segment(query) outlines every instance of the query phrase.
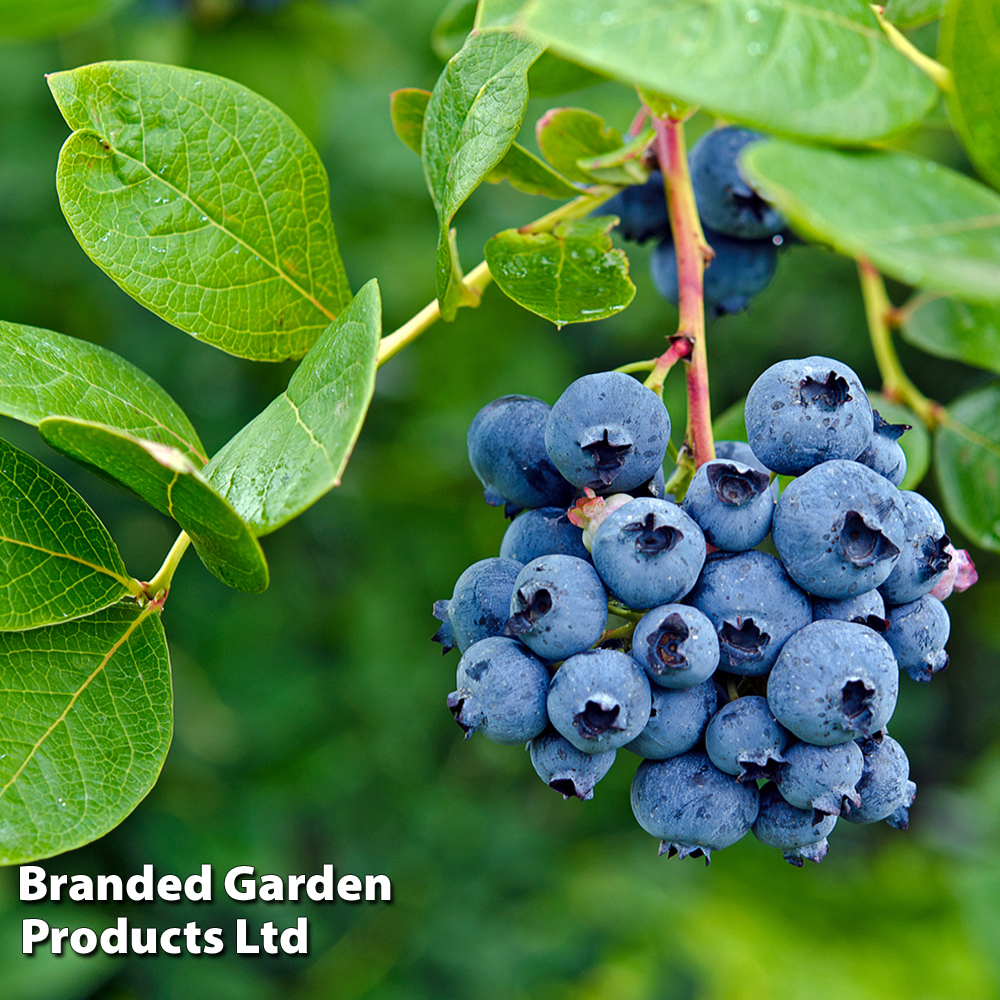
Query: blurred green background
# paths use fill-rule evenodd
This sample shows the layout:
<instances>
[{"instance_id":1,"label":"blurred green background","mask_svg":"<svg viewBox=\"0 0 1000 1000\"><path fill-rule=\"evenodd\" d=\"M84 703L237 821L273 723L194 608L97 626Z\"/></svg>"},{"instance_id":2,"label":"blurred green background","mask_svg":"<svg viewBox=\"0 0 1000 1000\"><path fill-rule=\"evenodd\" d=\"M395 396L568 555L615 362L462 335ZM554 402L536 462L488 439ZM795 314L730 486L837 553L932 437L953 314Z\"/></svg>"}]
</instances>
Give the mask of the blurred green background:
<instances>
[{"instance_id":1,"label":"blurred green background","mask_svg":"<svg viewBox=\"0 0 1000 1000\"><path fill-rule=\"evenodd\" d=\"M840 823L824 864L796 870L750 836L711 863L657 859L656 842L634 824L627 794L636 759L625 751L590 803L565 802L537 779L524 752L462 737L445 706L458 657L433 646L431 608L469 563L496 553L506 522L483 501L465 455L465 429L479 407L502 393L527 393L552 402L571 379L656 354L677 317L650 286L647 248L629 248L637 297L615 320L555 330L489 288L481 308L435 328L381 370L370 414L341 488L264 543L273 583L262 597L229 592L190 556L179 570L164 616L174 667L177 732L160 782L129 819L98 843L46 862L49 872L133 874L146 863L182 876L213 864L217 902L210 904L20 905L14 870L0 871L0 994L7 1000L220 998L310 1000L437 998L614 998L618 1000L881 998L985 1000L1000 995L1000 652L998 559L975 550L980 585L952 599L951 670L923 686L904 680L892 731L908 751L919 792L908 832ZM339 240L353 288L378 277L390 331L432 298L436 224L417 159L391 132L387 97L396 87L431 87L442 65L429 40L442 0L294 0L289 4L206 0L188 4L128 2L56 38L0 42L0 317L100 342L145 369L180 402L214 451L282 389L292 368L250 364L200 344L138 307L86 259L61 217L52 177L65 130L42 74L105 58L153 59L229 75L278 103L305 129L327 163ZM740 399L759 370L779 359L819 352L845 360L875 389L878 384L852 262L800 245L783 254L776 279L749 315L721 320L709 329L715 412ZM291 924L300 913L310 918L309 956L194 958L21 957L21 918L100 927L123 915L138 926L223 926L231 943L237 917ZM342 873L387 873L396 891L392 904L241 905L220 900L222 873L238 864L280 874L319 872L326 862ZM32 430L3 420L0 432L68 477L109 524L134 575L152 575L176 531L155 513L49 453ZM545 213L551 205L503 186L480 189L457 216L463 263L471 269L490 234ZM624 131L636 107L629 88L608 83L531 102L522 141L533 146L533 122L550 105L590 106ZM921 355L903 346L901 356L918 385L943 402L988 378L983 372ZM921 129L900 144L968 170L950 131ZM683 388L676 373L668 385L668 405L680 416ZM936 500L932 476L920 488Z\"/></svg>"}]
</instances>

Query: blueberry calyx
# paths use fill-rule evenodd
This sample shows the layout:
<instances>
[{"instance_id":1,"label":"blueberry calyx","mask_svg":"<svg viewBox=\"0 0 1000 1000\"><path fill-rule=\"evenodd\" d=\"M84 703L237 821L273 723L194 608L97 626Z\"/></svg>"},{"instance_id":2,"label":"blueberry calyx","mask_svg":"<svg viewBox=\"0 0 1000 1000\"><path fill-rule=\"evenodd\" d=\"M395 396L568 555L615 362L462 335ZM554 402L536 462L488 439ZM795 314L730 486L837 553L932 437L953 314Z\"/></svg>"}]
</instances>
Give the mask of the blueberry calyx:
<instances>
[{"instance_id":1,"label":"blueberry calyx","mask_svg":"<svg viewBox=\"0 0 1000 1000\"><path fill-rule=\"evenodd\" d=\"M808 376L800 382L799 395L802 402L808 405L814 405L824 410L831 411L854 398L850 395L848 381L843 377L837 375L835 371L830 371L825 381L821 382Z\"/></svg>"},{"instance_id":2,"label":"blueberry calyx","mask_svg":"<svg viewBox=\"0 0 1000 1000\"><path fill-rule=\"evenodd\" d=\"M466 698L460 695L458 690L447 695L447 705L457 723L463 730L465 739L471 738L474 730L474 725L467 724L463 719L463 710L466 702Z\"/></svg>"},{"instance_id":3,"label":"blueberry calyx","mask_svg":"<svg viewBox=\"0 0 1000 1000\"><path fill-rule=\"evenodd\" d=\"M643 520L627 524L622 529L622 534L634 536L635 551L639 554L645 556L654 556L672 549L684 536L680 530L668 525L657 525L655 512L648 512Z\"/></svg>"},{"instance_id":4,"label":"blueberry calyx","mask_svg":"<svg viewBox=\"0 0 1000 1000\"><path fill-rule=\"evenodd\" d=\"M870 614L866 616L857 616L849 620L853 623L863 625L880 634L885 633L889 628L890 623L887 619L875 614Z\"/></svg>"},{"instance_id":5,"label":"blueberry calyx","mask_svg":"<svg viewBox=\"0 0 1000 1000\"><path fill-rule=\"evenodd\" d=\"M604 485L609 485L618 475L624 466L627 456L633 449L633 444L630 440L619 439L617 434L615 442L610 439L610 432L608 428L604 428L601 436L588 442L581 441L581 448L593 458L593 471Z\"/></svg>"},{"instance_id":6,"label":"blueberry calyx","mask_svg":"<svg viewBox=\"0 0 1000 1000\"><path fill-rule=\"evenodd\" d=\"M725 505L733 507L746 506L770 487L770 478L766 473L752 468L742 472L733 464L711 464L706 472L707 478L719 501Z\"/></svg>"},{"instance_id":7,"label":"blueberry calyx","mask_svg":"<svg viewBox=\"0 0 1000 1000\"><path fill-rule=\"evenodd\" d=\"M928 580L940 573L944 572L949 567L952 557L948 549L951 545L950 537L946 534L937 539L929 541L925 544L922 561L923 565L920 571L921 580Z\"/></svg>"},{"instance_id":8,"label":"blueberry calyx","mask_svg":"<svg viewBox=\"0 0 1000 1000\"><path fill-rule=\"evenodd\" d=\"M773 212L772 207L759 195L746 185L742 185L738 189L734 184L725 188L726 194L736 208L741 212L750 212L758 223L763 223L767 215Z\"/></svg>"},{"instance_id":9,"label":"blueberry calyx","mask_svg":"<svg viewBox=\"0 0 1000 1000\"><path fill-rule=\"evenodd\" d=\"M841 703L844 714L854 729L866 738L870 735L870 726L872 719L872 702L876 693L874 688L868 687L861 679L853 679L846 682L841 689Z\"/></svg>"},{"instance_id":10,"label":"blueberry calyx","mask_svg":"<svg viewBox=\"0 0 1000 1000\"><path fill-rule=\"evenodd\" d=\"M523 588L516 591L515 599L518 611L510 617L505 625L503 635L515 638L532 630L538 623L552 608L552 599L549 590L543 587L536 589Z\"/></svg>"},{"instance_id":11,"label":"blueberry calyx","mask_svg":"<svg viewBox=\"0 0 1000 1000\"><path fill-rule=\"evenodd\" d=\"M681 615L674 613L665 618L660 627L651 633L648 639L648 644L652 656L667 669L684 669L687 664L687 659L679 647L688 639L690 632Z\"/></svg>"},{"instance_id":12,"label":"blueberry calyx","mask_svg":"<svg viewBox=\"0 0 1000 1000\"><path fill-rule=\"evenodd\" d=\"M719 633L720 645L725 647L731 666L761 660L764 650L770 642L770 636L759 628L751 617L741 620L737 619L737 625L725 620Z\"/></svg>"},{"instance_id":13,"label":"blueberry calyx","mask_svg":"<svg viewBox=\"0 0 1000 1000\"><path fill-rule=\"evenodd\" d=\"M593 739L613 730L622 730L621 726L616 724L620 711L620 704L606 698L601 701L588 700L585 705L584 710L573 716L573 724L583 736L589 739Z\"/></svg>"},{"instance_id":14,"label":"blueberry calyx","mask_svg":"<svg viewBox=\"0 0 1000 1000\"><path fill-rule=\"evenodd\" d=\"M840 533L840 546L847 561L860 568L870 567L886 559L895 559L900 553L900 549L886 537L880 529L871 527L861 513L849 509L845 514L843 527Z\"/></svg>"}]
</instances>

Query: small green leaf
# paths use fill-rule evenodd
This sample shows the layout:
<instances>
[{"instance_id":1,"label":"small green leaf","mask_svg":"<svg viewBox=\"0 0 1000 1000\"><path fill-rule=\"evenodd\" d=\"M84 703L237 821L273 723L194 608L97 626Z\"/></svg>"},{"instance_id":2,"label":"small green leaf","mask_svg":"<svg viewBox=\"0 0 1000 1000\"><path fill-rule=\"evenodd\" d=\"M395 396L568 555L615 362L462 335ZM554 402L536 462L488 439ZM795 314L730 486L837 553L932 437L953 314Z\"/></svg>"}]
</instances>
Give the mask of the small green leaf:
<instances>
[{"instance_id":1,"label":"small green leaf","mask_svg":"<svg viewBox=\"0 0 1000 1000\"><path fill-rule=\"evenodd\" d=\"M578 161L616 152L622 149L624 143L618 130L606 125L603 118L587 110L574 108L560 108L549 110L536 124L536 135L539 149L553 167L571 180L592 184L595 179L593 175L580 167Z\"/></svg>"},{"instance_id":2,"label":"small green leaf","mask_svg":"<svg viewBox=\"0 0 1000 1000\"><path fill-rule=\"evenodd\" d=\"M939 59L953 71L953 87L948 93L948 104L955 127L971 160L983 177L995 186L1000 186L1000 6L993 0L952 0L947 5L941 27L939 42Z\"/></svg>"},{"instance_id":3,"label":"small green leaf","mask_svg":"<svg viewBox=\"0 0 1000 1000\"><path fill-rule=\"evenodd\" d=\"M259 543L250 529L215 491L193 463L177 449L136 438L101 424L55 416L39 422L39 432L50 446L102 477L129 491L178 523L187 534L206 568L230 587L247 592L261 592L268 586L268 568Z\"/></svg>"},{"instance_id":4,"label":"small green leaf","mask_svg":"<svg viewBox=\"0 0 1000 1000\"><path fill-rule=\"evenodd\" d=\"M435 86L427 108L422 140L422 156L426 180L439 220L440 229L436 264L437 292L443 320L452 320L460 304L477 304L479 297L464 286L451 232L451 220L464 201L500 162L515 139L524 115L528 95L526 73L542 48L520 37L502 31L471 35L462 50L448 63Z\"/></svg>"},{"instance_id":5,"label":"small green leaf","mask_svg":"<svg viewBox=\"0 0 1000 1000\"><path fill-rule=\"evenodd\" d=\"M330 217L328 179L317 153L295 124L273 104L231 80L192 70L143 62L105 62L50 75L47 82L72 132L60 154L56 180L61 204L73 232L89 256L134 298L173 325L227 352L259 361L302 356L351 297Z\"/></svg>"},{"instance_id":6,"label":"small green leaf","mask_svg":"<svg viewBox=\"0 0 1000 1000\"><path fill-rule=\"evenodd\" d=\"M649 170L643 165L642 158L655 136L654 129L646 129L620 148L607 153L588 158L582 158L577 161L578 166L593 178L603 183L622 185L642 184L649 178Z\"/></svg>"},{"instance_id":7,"label":"small green leaf","mask_svg":"<svg viewBox=\"0 0 1000 1000\"><path fill-rule=\"evenodd\" d=\"M1000 373L1000 307L962 302L957 300L940 298L927 303L909 315L902 329L904 339L927 353L940 357L950 358Z\"/></svg>"},{"instance_id":8,"label":"small green leaf","mask_svg":"<svg viewBox=\"0 0 1000 1000\"><path fill-rule=\"evenodd\" d=\"M29 3L24 0L0 0L0 38L33 39L65 34L95 19L107 16L124 5L127 0L33 0Z\"/></svg>"},{"instance_id":9,"label":"small green leaf","mask_svg":"<svg viewBox=\"0 0 1000 1000\"><path fill-rule=\"evenodd\" d=\"M977 302L1000 301L1000 195L977 182L939 164L900 153L880 152L841 152L775 141L750 144L740 161L755 189L776 205L797 230L852 257L864 257L882 271L905 283Z\"/></svg>"},{"instance_id":10,"label":"small green leaf","mask_svg":"<svg viewBox=\"0 0 1000 1000\"><path fill-rule=\"evenodd\" d=\"M172 697L169 656L157 604L113 606L82 619L25 632L0 633L0 720L0 865L17 864L58 854L97 839L122 821L150 790L159 775L170 743L172 728Z\"/></svg>"},{"instance_id":11,"label":"small green leaf","mask_svg":"<svg viewBox=\"0 0 1000 1000\"><path fill-rule=\"evenodd\" d=\"M686 119L695 109L688 104L673 97L655 92L639 86L638 90L640 98L653 114L661 118L670 118L678 121Z\"/></svg>"},{"instance_id":12,"label":"small green leaf","mask_svg":"<svg viewBox=\"0 0 1000 1000\"><path fill-rule=\"evenodd\" d=\"M884 8L884 17L898 27L905 29L916 27L933 21L941 17L946 5L947 0L888 0Z\"/></svg>"},{"instance_id":13,"label":"small green leaf","mask_svg":"<svg viewBox=\"0 0 1000 1000\"><path fill-rule=\"evenodd\" d=\"M563 200L577 196L580 191L536 156L517 143L513 143L502 160L485 179L488 183L496 183L506 179L514 188L525 193Z\"/></svg>"},{"instance_id":14,"label":"small green leaf","mask_svg":"<svg viewBox=\"0 0 1000 1000\"><path fill-rule=\"evenodd\" d=\"M515 142L510 147L501 161L485 178L486 182L497 183L506 180L517 189L527 193L562 199L573 197L579 193L577 189L526 149ZM397 91L391 95L391 113L394 130L402 142L419 155L421 150L421 139L425 114L430 95L429 91L411 88Z\"/></svg>"},{"instance_id":15,"label":"small green leaf","mask_svg":"<svg viewBox=\"0 0 1000 1000\"><path fill-rule=\"evenodd\" d=\"M421 152L422 134L427 105L431 96L429 91L417 88L406 88L393 92L390 96L390 114L394 130L398 138L409 148L419 156Z\"/></svg>"},{"instance_id":16,"label":"small green leaf","mask_svg":"<svg viewBox=\"0 0 1000 1000\"><path fill-rule=\"evenodd\" d=\"M1000 552L1000 383L993 382L962 396L948 407L949 419L939 427L934 440L934 456L936 479L949 516L967 537L981 548Z\"/></svg>"},{"instance_id":17,"label":"small green leaf","mask_svg":"<svg viewBox=\"0 0 1000 1000\"><path fill-rule=\"evenodd\" d=\"M0 321L0 413L36 426L42 419L55 415L65 415L107 424L133 435L178 448L200 465L207 461L203 446L189 420L173 399L151 378L119 356L99 346L61 333Z\"/></svg>"},{"instance_id":18,"label":"small green leaf","mask_svg":"<svg viewBox=\"0 0 1000 1000\"><path fill-rule=\"evenodd\" d=\"M30 629L88 615L140 591L140 585L129 576L115 543L97 516L73 488L32 457L0 439L0 631Z\"/></svg>"},{"instance_id":19,"label":"small green leaf","mask_svg":"<svg viewBox=\"0 0 1000 1000\"><path fill-rule=\"evenodd\" d=\"M210 482L259 536L272 531L296 516L338 484L364 420L373 390L381 322L381 308L377 282L373 280L364 286L334 324L324 334L291 377L287 389L239 433L212 460L204 472Z\"/></svg>"},{"instance_id":20,"label":"small green leaf","mask_svg":"<svg viewBox=\"0 0 1000 1000\"><path fill-rule=\"evenodd\" d=\"M899 489L913 490L923 479L929 469L931 454L931 440L930 435L916 414L908 408L877 393L868 393L873 408L889 423L909 425L910 429L902 434L898 441L903 450L907 460L907 470Z\"/></svg>"},{"instance_id":21,"label":"small green leaf","mask_svg":"<svg viewBox=\"0 0 1000 1000\"><path fill-rule=\"evenodd\" d=\"M559 325L603 319L622 311L631 301L636 291L628 275L628 260L623 251L612 247L610 216L558 224L552 233L525 234L513 229L501 232L486 242L485 255L491 274L502 291L525 308Z\"/></svg>"},{"instance_id":22,"label":"small green leaf","mask_svg":"<svg viewBox=\"0 0 1000 1000\"><path fill-rule=\"evenodd\" d=\"M868 5L857 0L719 0L681 3L674 0L535 0L526 10L526 30L562 55L617 78L707 109L730 120L784 134L832 142L863 143L898 133L918 123L938 97L931 81L891 46Z\"/></svg>"}]
</instances>

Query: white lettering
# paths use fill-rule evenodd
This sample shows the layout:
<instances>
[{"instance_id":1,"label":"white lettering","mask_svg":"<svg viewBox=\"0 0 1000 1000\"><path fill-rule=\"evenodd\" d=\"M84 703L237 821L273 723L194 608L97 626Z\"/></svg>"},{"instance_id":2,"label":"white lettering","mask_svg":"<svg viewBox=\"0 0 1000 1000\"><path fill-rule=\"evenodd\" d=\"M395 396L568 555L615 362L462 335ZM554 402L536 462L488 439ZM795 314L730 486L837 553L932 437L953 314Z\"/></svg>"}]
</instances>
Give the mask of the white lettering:
<instances>
[{"instance_id":1,"label":"white lettering","mask_svg":"<svg viewBox=\"0 0 1000 1000\"><path fill-rule=\"evenodd\" d=\"M339 896L346 901L353 902L360 901L361 897L361 881L356 875L346 875L341 877L337 884L337 891Z\"/></svg>"},{"instance_id":2,"label":"white lettering","mask_svg":"<svg viewBox=\"0 0 1000 1000\"><path fill-rule=\"evenodd\" d=\"M255 868L251 866L237 866L227 873L224 883L225 890L229 897L235 901L248 902L254 900L256 891L256 883L251 879L243 878L242 883L242 888L237 888L236 879L242 875L253 875Z\"/></svg>"},{"instance_id":3,"label":"white lettering","mask_svg":"<svg viewBox=\"0 0 1000 1000\"><path fill-rule=\"evenodd\" d=\"M34 946L48 938L50 931L49 926L45 920L34 918L22 920L22 954L32 955Z\"/></svg>"}]
</instances>

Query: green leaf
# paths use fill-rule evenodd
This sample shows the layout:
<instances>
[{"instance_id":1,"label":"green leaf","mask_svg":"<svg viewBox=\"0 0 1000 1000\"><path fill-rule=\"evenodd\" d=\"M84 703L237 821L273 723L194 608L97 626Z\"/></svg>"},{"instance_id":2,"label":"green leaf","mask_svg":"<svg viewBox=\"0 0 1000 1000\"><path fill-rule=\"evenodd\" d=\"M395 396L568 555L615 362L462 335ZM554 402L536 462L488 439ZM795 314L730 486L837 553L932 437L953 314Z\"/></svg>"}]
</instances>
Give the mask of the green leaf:
<instances>
[{"instance_id":1,"label":"green leaf","mask_svg":"<svg viewBox=\"0 0 1000 1000\"><path fill-rule=\"evenodd\" d=\"M273 531L297 515L338 484L364 420L373 391L381 323L381 306L377 282L373 280L364 286L334 324L324 334L291 377L287 389L241 431L214 457L204 471L210 483L223 495L243 519L260 535Z\"/></svg>"},{"instance_id":2,"label":"green leaf","mask_svg":"<svg viewBox=\"0 0 1000 1000\"><path fill-rule=\"evenodd\" d=\"M525 110L528 95L526 73L542 48L516 35L498 31L471 35L462 50L450 60L436 84L428 103L422 140L422 156L425 175L440 225L436 265L437 293L443 319L451 320L460 304L477 305L479 296L464 286L450 230L451 222L459 207L500 162L517 135Z\"/></svg>"},{"instance_id":3,"label":"green leaf","mask_svg":"<svg viewBox=\"0 0 1000 1000\"><path fill-rule=\"evenodd\" d=\"M905 340L929 354L957 360L1000 373L1000 307L967 303L952 299L935 299L909 314L901 332Z\"/></svg>"},{"instance_id":4,"label":"green leaf","mask_svg":"<svg viewBox=\"0 0 1000 1000\"><path fill-rule=\"evenodd\" d=\"M546 196L559 199L571 198L580 193L577 189L530 152L515 142L510 147L501 161L485 178L486 182L497 183L506 180L514 187L526 193ZM431 92L414 88L394 92L391 96L391 115L394 129L400 140L419 155L421 151L421 139L426 109Z\"/></svg>"},{"instance_id":5,"label":"green leaf","mask_svg":"<svg viewBox=\"0 0 1000 1000\"><path fill-rule=\"evenodd\" d=\"M30 0L0 0L0 38L32 39L65 34L95 19L107 16L125 4L126 0Z\"/></svg>"},{"instance_id":6,"label":"green leaf","mask_svg":"<svg viewBox=\"0 0 1000 1000\"><path fill-rule=\"evenodd\" d=\"M599 155L587 158L582 158L577 161L578 166L593 178L603 183L622 185L642 184L649 178L649 170L642 164L642 158L655 136L655 131L651 128L642 131L633 139L618 149Z\"/></svg>"},{"instance_id":7,"label":"green leaf","mask_svg":"<svg viewBox=\"0 0 1000 1000\"><path fill-rule=\"evenodd\" d=\"M936 479L949 516L967 537L981 548L1000 552L1000 423L1000 383L993 382L962 396L948 407L948 418L936 432L934 444L934 456Z\"/></svg>"},{"instance_id":8,"label":"green leaf","mask_svg":"<svg viewBox=\"0 0 1000 1000\"><path fill-rule=\"evenodd\" d=\"M946 5L946 0L888 0L884 7L884 14L887 19L898 27L906 29L928 23L941 17Z\"/></svg>"},{"instance_id":9,"label":"green leaf","mask_svg":"<svg viewBox=\"0 0 1000 1000\"><path fill-rule=\"evenodd\" d=\"M476 31L483 31L493 28L501 28L508 29L513 26L521 9L524 5L525 0L478 0L478 7L475 22Z\"/></svg>"},{"instance_id":10,"label":"green leaf","mask_svg":"<svg viewBox=\"0 0 1000 1000\"><path fill-rule=\"evenodd\" d=\"M580 195L580 191L536 156L517 143L513 143L502 160L486 178L486 182L495 183L506 180L515 188L527 194L539 195L562 200Z\"/></svg>"},{"instance_id":11,"label":"green leaf","mask_svg":"<svg viewBox=\"0 0 1000 1000\"><path fill-rule=\"evenodd\" d=\"M485 257L496 284L515 302L558 325L603 319L620 312L631 302L636 290L628 276L628 259L622 250L613 248L610 236L611 216L558 223L552 233L522 233L515 229L503 231L486 242Z\"/></svg>"},{"instance_id":12,"label":"green leaf","mask_svg":"<svg viewBox=\"0 0 1000 1000\"><path fill-rule=\"evenodd\" d=\"M686 103L671 96L662 94L640 87L639 96L642 102L657 116L661 118L667 117L679 121L686 119L696 110Z\"/></svg>"},{"instance_id":13,"label":"green leaf","mask_svg":"<svg viewBox=\"0 0 1000 1000\"><path fill-rule=\"evenodd\" d=\"M855 0L729 0L684 3L673 0L535 0L526 10L526 29L562 55L620 79L704 107L727 119L783 134L832 142L863 143L896 134L916 124L938 97L933 83L891 46L868 5Z\"/></svg>"},{"instance_id":14,"label":"green leaf","mask_svg":"<svg viewBox=\"0 0 1000 1000\"><path fill-rule=\"evenodd\" d=\"M187 534L206 568L230 587L247 592L261 592L268 586L268 568L259 543L252 532L185 455L176 449L134 437L97 423L55 416L39 422L39 432L50 446L102 477L129 491L178 523Z\"/></svg>"},{"instance_id":15,"label":"green leaf","mask_svg":"<svg viewBox=\"0 0 1000 1000\"><path fill-rule=\"evenodd\" d=\"M393 92L390 96L390 114L394 130L398 138L409 148L419 156L421 152L422 134L427 105L431 95L429 91L417 88L406 88Z\"/></svg>"},{"instance_id":16,"label":"green leaf","mask_svg":"<svg viewBox=\"0 0 1000 1000\"><path fill-rule=\"evenodd\" d=\"M431 47L438 58L445 62L461 49L468 35L473 29L477 7L477 0L452 0L440 14L431 31Z\"/></svg>"},{"instance_id":17,"label":"green leaf","mask_svg":"<svg viewBox=\"0 0 1000 1000\"><path fill-rule=\"evenodd\" d=\"M536 133L539 149L553 167L572 180L591 184L595 179L593 175L580 167L578 161L616 152L622 149L624 143L618 130L606 125L603 118L587 110L574 108L560 108L549 110L536 124Z\"/></svg>"},{"instance_id":18,"label":"green leaf","mask_svg":"<svg viewBox=\"0 0 1000 1000\"><path fill-rule=\"evenodd\" d=\"M129 576L114 541L89 505L65 482L37 460L0 439L0 631L25 630L84 616L140 592L140 585Z\"/></svg>"},{"instance_id":19,"label":"green leaf","mask_svg":"<svg viewBox=\"0 0 1000 1000\"><path fill-rule=\"evenodd\" d=\"M549 98L607 82L608 78L546 50L532 66L528 74L529 91L532 97Z\"/></svg>"},{"instance_id":20,"label":"green leaf","mask_svg":"<svg viewBox=\"0 0 1000 1000\"><path fill-rule=\"evenodd\" d=\"M58 414L108 424L135 436L176 447L201 466L207 459L202 445L188 419L173 399L151 378L119 356L99 346L62 334L0 320L0 413L35 426L44 418Z\"/></svg>"},{"instance_id":21,"label":"green leaf","mask_svg":"<svg viewBox=\"0 0 1000 1000\"><path fill-rule=\"evenodd\" d=\"M993 0L951 0L945 11L939 38L939 59L953 71L953 87L947 94L950 113L956 129L971 160L983 177L995 186L1000 186L1000 6Z\"/></svg>"},{"instance_id":22,"label":"green leaf","mask_svg":"<svg viewBox=\"0 0 1000 1000\"><path fill-rule=\"evenodd\" d=\"M910 425L910 430L904 432L898 440L907 458L907 471L899 488L912 491L923 479L929 469L931 453L931 440L930 435L916 414L908 408L877 393L868 393L872 405L886 421L892 424Z\"/></svg>"},{"instance_id":23,"label":"green leaf","mask_svg":"<svg viewBox=\"0 0 1000 1000\"><path fill-rule=\"evenodd\" d=\"M24 632L0 633L0 770L0 865L17 864L58 854L99 838L123 820L155 784L169 747L172 728L172 697L169 656L157 604L151 603L142 608L133 603L113 606L83 619Z\"/></svg>"},{"instance_id":24,"label":"green leaf","mask_svg":"<svg viewBox=\"0 0 1000 1000\"><path fill-rule=\"evenodd\" d=\"M62 114L74 132L62 147L57 170L57 188L66 219L87 254L129 294L167 321L222 350L258 361L302 356L350 298L350 293L329 213L328 177L316 152L295 124L277 107L237 83L210 74L152 63L109 61L50 75L47 80Z\"/></svg>"},{"instance_id":25,"label":"green leaf","mask_svg":"<svg viewBox=\"0 0 1000 1000\"><path fill-rule=\"evenodd\" d=\"M801 234L828 244L851 257L864 257L882 271L903 282L976 302L1000 300L1000 195L973 180L932 161L890 152L841 152L776 141L752 144L741 157L741 164L754 188L778 207Z\"/></svg>"}]
</instances>

